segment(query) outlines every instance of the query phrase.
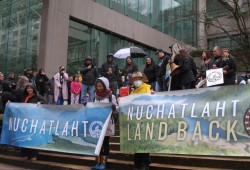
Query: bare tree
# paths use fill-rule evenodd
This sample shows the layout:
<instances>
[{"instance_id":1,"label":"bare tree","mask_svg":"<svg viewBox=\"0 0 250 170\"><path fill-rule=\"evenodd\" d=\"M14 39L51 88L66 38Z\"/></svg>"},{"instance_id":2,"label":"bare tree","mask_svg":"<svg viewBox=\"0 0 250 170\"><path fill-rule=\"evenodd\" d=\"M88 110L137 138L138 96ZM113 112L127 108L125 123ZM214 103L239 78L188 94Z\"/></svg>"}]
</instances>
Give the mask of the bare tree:
<instances>
[{"instance_id":1,"label":"bare tree","mask_svg":"<svg viewBox=\"0 0 250 170\"><path fill-rule=\"evenodd\" d=\"M216 17L209 15L206 11L205 16L205 24L206 28L213 27L214 27L221 31L233 41L236 45L231 49L237 56L237 57L247 69L250 65L250 31L249 24L247 28L247 20L249 23L250 15L250 0L217 0L223 7L229 15L231 23L225 22L225 17Z\"/></svg>"}]
</instances>

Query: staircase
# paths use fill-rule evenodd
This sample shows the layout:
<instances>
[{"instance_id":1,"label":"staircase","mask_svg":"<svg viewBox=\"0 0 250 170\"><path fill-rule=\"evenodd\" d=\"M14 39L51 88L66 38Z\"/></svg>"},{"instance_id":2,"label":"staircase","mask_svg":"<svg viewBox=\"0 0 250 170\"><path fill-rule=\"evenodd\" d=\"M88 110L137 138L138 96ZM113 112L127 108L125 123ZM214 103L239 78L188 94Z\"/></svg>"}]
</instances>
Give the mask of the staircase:
<instances>
[{"instance_id":1,"label":"staircase","mask_svg":"<svg viewBox=\"0 0 250 170\"><path fill-rule=\"evenodd\" d=\"M250 168L250 159L247 157L229 157L207 156L180 155L166 154L151 154L151 159L152 163L150 166L150 170L185 170L189 169L196 170L230 170L234 169L249 170ZM30 169L63 170L90 170L91 166L95 165L95 157L91 156L71 154L60 153L45 151L40 151L39 156L37 161L32 161L24 160L20 157L19 150L12 147L8 147L6 151L1 151L0 156L0 162L7 164L11 164ZM124 154L119 151L120 146L119 141L119 132L117 129L116 134L118 136L111 137L110 142L111 150L108 162L109 162L109 169L116 170L133 170L133 155L128 154Z\"/></svg>"}]
</instances>

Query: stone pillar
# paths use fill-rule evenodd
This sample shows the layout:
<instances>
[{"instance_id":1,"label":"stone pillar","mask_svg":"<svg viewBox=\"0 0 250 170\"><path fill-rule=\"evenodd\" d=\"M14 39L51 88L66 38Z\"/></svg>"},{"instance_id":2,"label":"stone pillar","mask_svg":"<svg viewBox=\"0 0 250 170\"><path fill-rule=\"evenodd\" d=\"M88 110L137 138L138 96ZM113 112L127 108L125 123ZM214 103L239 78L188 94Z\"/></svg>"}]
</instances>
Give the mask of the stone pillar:
<instances>
[{"instance_id":1,"label":"stone pillar","mask_svg":"<svg viewBox=\"0 0 250 170\"><path fill-rule=\"evenodd\" d=\"M50 77L57 73L60 66L62 65L66 67L67 59L68 34L69 26L69 17L71 6L71 0L43 0L43 6L41 26L40 39L39 49L38 64L38 68L44 68L46 73Z\"/></svg>"},{"instance_id":2,"label":"stone pillar","mask_svg":"<svg viewBox=\"0 0 250 170\"><path fill-rule=\"evenodd\" d=\"M198 0L197 3L198 8L198 12L197 21L198 19L197 28L198 38L198 42L197 44L198 48L203 49L204 49L208 48L207 39L207 33L205 29L205 22L204 24L205 19L205 15L204 15L206 12L206 0L205 1L201 0Z\"/></svg>"}]
</instances>

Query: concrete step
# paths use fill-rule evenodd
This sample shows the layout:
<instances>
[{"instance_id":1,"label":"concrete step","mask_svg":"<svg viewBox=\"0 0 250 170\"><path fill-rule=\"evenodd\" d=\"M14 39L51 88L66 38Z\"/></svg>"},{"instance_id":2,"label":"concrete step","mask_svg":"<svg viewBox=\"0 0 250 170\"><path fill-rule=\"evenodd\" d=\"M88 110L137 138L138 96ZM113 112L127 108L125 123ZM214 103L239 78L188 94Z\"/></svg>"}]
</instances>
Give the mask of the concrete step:
<instances>
[{"instance_id":1,"label":"concrete step","mask_svg":"<svg viewBox=\"0 0 250 170\"><path fill-rule=\"evenodd\" d=\"M86 156L66 155L66 159L64 154L54 153L48 153L40 152L39 159L35 161L31 161L25 160L19 156L1 155L0 156L0 162L4 162L6 164L14 164L21 167L25 167L29 169L39 169L43 170L47 169L60 170L91 170L90 166L94 165L95 164L94 157L88 156ZM150 166L150 170L185 170L189 169L198 170L229 170L229 168L224 169L222 168L213 168L199 167L176 165L161 164L157 163L152 163ZM107 169L114 170L128 170L133 169L133 162L131 161L113 159L109 159L109 163L112 165ZM85 160L86 161L92 164L87 166ZM76 159L75 161L69 160L71 159ZM46 160L44 160L45 158L46 156ZM60 160L60 162L56 161Z\"/></svg>"},{"instance_id":2,"label":"concrete step","mask_svg":"<svg viewBox=\"0 0 250 170\"><path fill-rule=\"evenodd\" d=\"M181 155L159 154L151 154L152 163L150 166L150 170L171 169L212 169L249 169L250 165L250 161L248 158L224 157L215 157L199 156ZM95 156L79 155L69 154L52 152L44 151L40 151L39 154L38 161L32 161L34 162L39 163L39 167L43 168L45 166L43 162L48 163L48 166L53 167L61 166L62 168L66 168L69 166L66 164L71 164L73 168L88 168L95 164ZM121 167L127 170L129 169L133 169L133 154L124 154L118 151L110 151L109 162L112 169L117 169L121 170ZM19 157L19 151L11 149L5 154L11 157L10 160L14 157L18 159L21 165L23 160ZM31 161L23 161L27 163ZM0 162L2 159L0 157ZM3 162L6 163L6 161Z\"/></svg>"}]
</instances>

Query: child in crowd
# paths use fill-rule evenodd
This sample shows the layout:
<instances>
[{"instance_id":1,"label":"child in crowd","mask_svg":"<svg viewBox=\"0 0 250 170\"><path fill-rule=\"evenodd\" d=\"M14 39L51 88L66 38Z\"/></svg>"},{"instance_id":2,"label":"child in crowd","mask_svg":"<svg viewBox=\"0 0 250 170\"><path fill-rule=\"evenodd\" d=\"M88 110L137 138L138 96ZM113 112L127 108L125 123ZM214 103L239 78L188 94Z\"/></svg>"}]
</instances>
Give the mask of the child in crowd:
<instances>
[{"instance_id":1,"label":"child in crowd","mask_svg":"<svg viewBox=\"0 0 250 170\"><path fill-rule=\"evenodd\" d=\"M81 76L76 74L73 78L73 82L72 80L70 87L71 87L71 104L79 104L79 99L82 86L82 85L79 80L80 77Z\"/></svg>"}]
</instances>

